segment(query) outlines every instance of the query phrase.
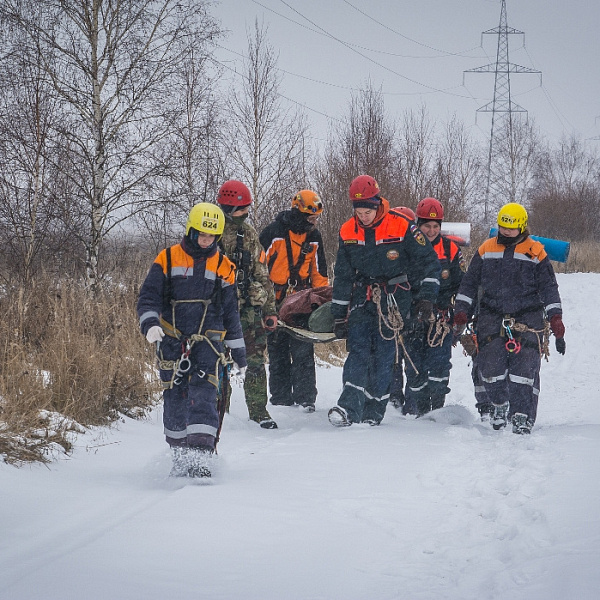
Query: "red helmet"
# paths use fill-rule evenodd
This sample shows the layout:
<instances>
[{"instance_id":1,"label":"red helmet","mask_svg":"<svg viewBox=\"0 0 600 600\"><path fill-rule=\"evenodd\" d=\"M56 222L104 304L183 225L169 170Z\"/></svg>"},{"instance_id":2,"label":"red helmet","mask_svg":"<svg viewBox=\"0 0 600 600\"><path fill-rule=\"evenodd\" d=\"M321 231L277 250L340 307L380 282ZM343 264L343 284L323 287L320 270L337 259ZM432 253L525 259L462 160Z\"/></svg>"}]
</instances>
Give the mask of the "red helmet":
<instances>
[{"instance_id":1,"label":"red helmet","mask_svg":"<svg viewBox=\"0 0 600 600\"><path fill-rule=\"evenodd\" d=\"M349 198L354 201L366 200L374 197L378 195L380 191L379 185L373 177L366 175L362 175L357 177L351 182L349 190Z\"/></svg>"},{"instance_id":2,"label":"red helmet","mask_svg":"<svg viewBox=\"0 0 600 600\"><path fill-rule=\"evenodd\" d=\"M444 211L440 202L434 198L425 198L419 202L416 209L416 215L419 219L428 220L443 220L444 216Z\"/></svg>"},{"instance_id":3,"label":"red helmet","mask_svg":"<svg viewBox=\"0 0 600 600\"><path fill-rule=\"evenodd\" d=\"M240 207L244 207L250 205L252 201L251 195L249 190L245 184L236 180L229 180L222 185L218 193L217 201L220 205Z\"/></svg>"},{"instance_id":4,"label":"red helmet","mask_svg":"<svg viewBox=\"0 0 600 600\"><path fill-rule=\"evenodd\" d=\"M415 212L411 209L407 207L403 206L399 206L401 207L393 207L392 212L398 213L412 221L414 221L416 218Z\"/></svg>"},{"instance_id":5,"label":"red helmet","mask_svg":"<svg viewBox=\"0 0 600 600\"><path fill-rule=\"evenodd\" d=\"M292 203L291 204L292 208L296 208L301 212L311 215L323 213L323 204L318 194L311 190L300 190L292 199Z\"/></svg>"}]
</instances>

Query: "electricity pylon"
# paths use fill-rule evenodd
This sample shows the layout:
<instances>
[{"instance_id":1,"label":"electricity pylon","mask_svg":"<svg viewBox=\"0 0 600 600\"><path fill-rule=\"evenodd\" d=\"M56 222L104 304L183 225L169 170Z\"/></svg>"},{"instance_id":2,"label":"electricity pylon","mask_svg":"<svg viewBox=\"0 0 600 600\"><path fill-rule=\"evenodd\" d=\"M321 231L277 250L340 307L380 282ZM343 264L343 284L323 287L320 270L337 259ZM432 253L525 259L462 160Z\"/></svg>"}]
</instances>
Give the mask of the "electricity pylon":
<instances>
[{"instance_id":1,"label":"electricity pylon","mask_svg":"<svg viewBox=\"0 0 600 600\"><path fill-rule=\"evenodd\" d=\"M482 32L482 36L488 34L497 35L497 51L496 62L484 66L464 71L478 73L495 73L495 80L493 100L476 111L479 112L492 112L491 132L488 155L487 176L484 210L484 217L487 223L491 206L517 201L517 181L515 169L515 154L513 133L515 125L515 113L527 113L525 109L511 100L510 73L542 73L539 71L509 62L509 35L514 34L524 35L524 33L507 25L506 0L502 0L499 27Z\"/></svg>"}]
</instances>

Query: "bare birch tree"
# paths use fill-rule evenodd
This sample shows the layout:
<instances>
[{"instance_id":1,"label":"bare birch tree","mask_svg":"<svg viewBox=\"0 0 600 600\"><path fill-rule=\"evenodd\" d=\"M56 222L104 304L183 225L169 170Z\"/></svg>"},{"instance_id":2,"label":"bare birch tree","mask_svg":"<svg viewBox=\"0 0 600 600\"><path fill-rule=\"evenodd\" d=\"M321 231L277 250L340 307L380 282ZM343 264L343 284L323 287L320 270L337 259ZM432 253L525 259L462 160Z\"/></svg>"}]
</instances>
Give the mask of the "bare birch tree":
<instances>
[{"instance_id":1,"label":"bare birch tree","mask_svg":"<svg viewBox=\"0 0 600 600\"><path fill-rule=\"evenodd\" d=\"M164 166L153 157L152 149L169 131L169 84L172 74L184 58L193 39L199 48L210 42L219 31L206 11L206 4L200 0L36 0L30 3L19 0L4 0L0 7L0 17L18 30L33 45L39 40L41 64L67 114L60 132L76 152L73 165L64 165L73 176L81 206L87 216L88 224L81 237L86 249L86 282L90 290L96 290L98 283L98 261L103 237L116 225L148 205L148 191L145 186Z\"/></svg>"},{"instance_id":2,"label":"bare birch tree","mask_svg":"<svg viewBox=\"0 0 600 600\"><path fill-rule=\"evenodd\" d=\"M165 167L164 175L155 180L156 205L138 214L137 220L151 236L158 249L173 241L180 234L190 209L196 203L213 201L224 178L223 147L223 102L217 91L216 81L220 73L209 66L208 56L192 47L177 72L173 74L171 84L173 108L172 113L171 132L157 148Z\"/></svg>"},{"instance_id":3,"label":"bare birch tree","mask_svg":"<svg viewBox=\"0 0 600 600\"><path fill-rule=\"evenodd\" d=\"M41 267L48 271L55 269L64 250L74 248L62 221L62 212L55 199L63 188L65 180L55 166L56 160L62 152L52 123L61 117L54 97L52 87L38 61L39 47L27 47L19 35L3 28L1 40L5 54L0 60L0 236L2 240L0 255L4 258L1 275L4 280L11 280L16 274L21 286L27 287ZM46 260L49 255L53 257L52 261Z\"/></svg>"},{"instance_id":4,"label":"bare birch tree","mask_svg":"<svg viewBox=\"0 0 600 600\"><path fill-rule=\"evenodd\" d=\"M277 71L277 55L267 39L267 29L256 21L253 32L248 34L248 52L240 85L234 87L230 98L225 146L228 162L229 178L241 180L249 186L254 200L253 220L259 230L269 222L278 210L289 208L291 198L296 191L306 186L307 157L306 140L307 129L305 117L301 111L284 108L279 91L281 79Z\"/></svg>"}]
</instances>

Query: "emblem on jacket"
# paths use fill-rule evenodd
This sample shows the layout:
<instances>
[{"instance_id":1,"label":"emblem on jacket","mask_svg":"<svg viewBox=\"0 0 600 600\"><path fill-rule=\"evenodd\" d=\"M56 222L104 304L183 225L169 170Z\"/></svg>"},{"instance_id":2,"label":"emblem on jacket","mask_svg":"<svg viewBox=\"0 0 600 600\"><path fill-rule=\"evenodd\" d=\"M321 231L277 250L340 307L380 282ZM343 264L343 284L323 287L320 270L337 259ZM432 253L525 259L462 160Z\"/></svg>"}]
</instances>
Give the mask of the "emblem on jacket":
<instances>
[{"instance_id":1,"label":"emblem on jacket","mask_svg":"<svg viewBox=\"0 0 600 600\"><path fill-rule=\"evenodd\" d=\"M391 249L386 253L387 258L390 260L395 260L399 258L399 253L397 250Z\"/></svg>"}]
</instances>

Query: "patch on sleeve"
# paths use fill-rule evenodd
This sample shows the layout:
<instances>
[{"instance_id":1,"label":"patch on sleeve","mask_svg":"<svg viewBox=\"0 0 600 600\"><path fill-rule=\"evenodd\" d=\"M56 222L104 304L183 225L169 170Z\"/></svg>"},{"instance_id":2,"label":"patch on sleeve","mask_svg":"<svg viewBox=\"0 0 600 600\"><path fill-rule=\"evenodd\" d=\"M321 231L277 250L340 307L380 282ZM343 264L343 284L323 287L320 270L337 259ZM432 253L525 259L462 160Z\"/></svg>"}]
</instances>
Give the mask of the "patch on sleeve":
<instances>
[{"instance_id":1,"label":"patch on sleeve","mask_svg":"<svg viewBox=\"0 0 600 600\"><path fill-rule=\"evenodd\" d=\"M411 231L413 234L415 239L420 245L425 246L426 244L426 240L423 234L419 228L413 223L411 223L410 227Z\"/></svg>"}]
</instances>

